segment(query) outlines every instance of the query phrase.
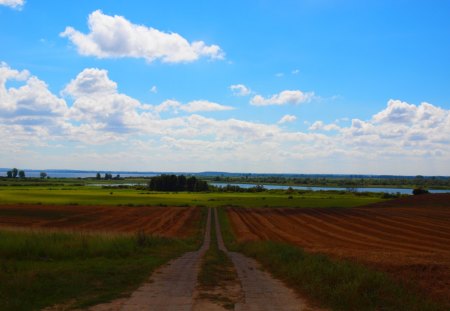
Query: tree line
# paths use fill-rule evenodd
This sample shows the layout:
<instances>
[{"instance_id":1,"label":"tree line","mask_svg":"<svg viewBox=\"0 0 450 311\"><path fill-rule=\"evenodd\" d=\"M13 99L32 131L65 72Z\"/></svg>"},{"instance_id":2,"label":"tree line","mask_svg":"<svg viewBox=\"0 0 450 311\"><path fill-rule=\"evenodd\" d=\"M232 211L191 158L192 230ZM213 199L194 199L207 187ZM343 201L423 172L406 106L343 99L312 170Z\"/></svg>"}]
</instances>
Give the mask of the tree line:
<instances>
[{"instance_id":1,"label":"tree line","mask_svg":"<svg viewBox=\"0 0 450 311\"><path fill-rule=\"evenodd\" d=\"M193 176L189 177L182 175L159 175L151 178L148 186L150 190L155 191L184 191L195 192L208 191L209 187L208 183Z\"/></svg>"},{"instance_id":2,"label":"tree line","mask_svg":"<svg viewBox=\"0 0 450 311\"><path fill-rule=\"evenodd\" d=\"M18 168L14 168L8 171L7 172L7 178L14 178L18 177L21 178L25 178L25 171L21 170L16 169Z\"/></svg>"},{"instance_id":3,"label":"tree line","mask_svg":"<svg viewBox=\"0 0 450 311\"><path fill-rule=\"evenodd\" d=\"M24 170L20 170L16 168L14 168L12 169L7 171L6 173L6 177L9 178L18 178L16 177L22 178L26 178L26 175ZM40 172L39 176L40 176L41 179L48 178L50 178L46 172Z\"/></svg>"},{"instance_id":4,"label":"tree line","mask_svg":"<svg viewBox=\"0 0 450 311\"><path fill-rule=\"evenodd\" d=\"M104 178L102 178L101 174L99 173L96 174L96 179L99 180L103 179L105 180L120 180L124 178L121 178L120 174L117 174L114 178L113 175L110 173L105 173Z\"/></svg>"}]
</instances>

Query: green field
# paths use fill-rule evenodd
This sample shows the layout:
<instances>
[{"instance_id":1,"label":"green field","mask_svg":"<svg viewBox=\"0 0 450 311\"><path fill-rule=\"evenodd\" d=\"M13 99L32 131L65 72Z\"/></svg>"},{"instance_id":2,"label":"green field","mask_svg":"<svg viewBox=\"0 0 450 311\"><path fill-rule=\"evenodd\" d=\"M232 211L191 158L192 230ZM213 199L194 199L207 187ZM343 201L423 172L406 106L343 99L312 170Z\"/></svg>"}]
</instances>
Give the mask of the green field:
<instances>
[{"instance_id":1,"label":"green field","mask_svg":"<svg viewBox=\"0 0 450 311\"><path fill-rule=\"evenodd\" d=\"M186 239L167 238L152 236L139 232L132 234L106 233L66 232L46 230L18 229L0 229L0 309L5 311L40 310L45 307L57 305L64 309L80 308L104 302L130 294L150 276L153 270L171 259L198 248L202 239L207 209L201 209L202 216L196 225L196 235ZM5 209L7 216L20 216L10 212L14 209ZM45 214L41 217L59 217L62 215Z\"/></svg>"},{"instance_id":2,"label":"green field","mask_svg":"<svg viewBox=\"0 0 450 311\"><path fill-rule=\"evenodd\" d=\"M115 205L178 206L204 206L213 207L228 206L251 207L351 207L373 203L382 200L382 194L364 194L326 191L328 192L315 192L295 191L289 194L285 191L276 190L254 193L219 193L215 192L205 193L193 193L181 192L177 193L157 192L150 192L146 190L127 189L77 186L55 186L51 187L33 186L1 186L0 191L0 204L38 204L93 205Z\"/></svg>"},{"instance_id":3,"label":"green field","mask_svg":"<svg viewBox=\"0 0 450 311\"><path fill-rule=\"evenodd\" d=\"M198 246L199 241L161 238L141 235L116 235L50 232L12 231L0 230L0 300L1 310L9 311L32 310L40 310L45 307L57 304L69 308L82 307L108 301L131 292L144 282L155 268L175 257Z\"/></svg>"}]
</instances>

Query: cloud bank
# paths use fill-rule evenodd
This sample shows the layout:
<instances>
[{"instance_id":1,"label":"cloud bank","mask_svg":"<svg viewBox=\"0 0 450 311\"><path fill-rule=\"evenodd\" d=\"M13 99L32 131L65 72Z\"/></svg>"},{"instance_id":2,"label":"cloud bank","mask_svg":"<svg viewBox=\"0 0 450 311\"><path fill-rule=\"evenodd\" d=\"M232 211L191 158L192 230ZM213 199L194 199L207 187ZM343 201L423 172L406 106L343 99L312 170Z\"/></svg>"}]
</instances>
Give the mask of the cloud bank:
<instances>
[{"instance_id":1,"label":"cloud bank","mask_svg":"<svg viewBox=\"0 0 450 311\"><path fill-rule=\"evenodd\" d=\"M67 167L83 169L169 170L186 171L216 170L268 172L351 173L381 173L450 175L450 111L425 102L416 105L392 99L369 119L365 120L354 118L348 121L348 125L327 124L319 119L307 131L295 130L282 125L296 120L294 115L278 116L272 123L251 121L234 118L216 118L201 114L205 112L229 110L233 108L205 100L194 100L184 104L171 98L158 105L149 105L121 92L118 84L110 79L106 70L95 68L87 68L69 81L59 95L53 94L46 83L25 70L16 70L1 62L0 69L0 135L2 142L0 157L5 166L42 167ZM20 86L8 87L9 81L16 81ZM281 101L282 96L275 96L274 101ZM164 112L178 112L179 114L164 114Z\"/></svg>"}]
</instances>

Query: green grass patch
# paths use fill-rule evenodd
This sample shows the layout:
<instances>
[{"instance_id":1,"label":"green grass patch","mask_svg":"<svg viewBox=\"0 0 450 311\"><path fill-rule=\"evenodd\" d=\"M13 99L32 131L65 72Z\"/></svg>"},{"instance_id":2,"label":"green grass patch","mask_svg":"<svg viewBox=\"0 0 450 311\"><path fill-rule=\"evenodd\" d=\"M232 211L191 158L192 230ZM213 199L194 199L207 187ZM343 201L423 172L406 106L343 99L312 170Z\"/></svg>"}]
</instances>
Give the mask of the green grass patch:
<instances>
[{"instance_id":1,"label":"green grass patch","mask_svg":"<svg viewBox=\"0 0 450 311\"><path fill-rule=\"evenodd\" d=\"M37 310L57 304L68 304L69 308L82 307L108 301L112 299L131 292L147 279L153 270L170 259L178 256L187 251L195 249L198 245L197 239L181 240L150 236L141 233L134 235L91 234L75 233L15 231L1 230L0 235L0 301L1 309L6 311Z\"/></svg>"},{"instance_id":2,"label":"green grass patch","mask_svg":"<svg viewBox=\"0 0 450 311\"><path fill-rule=\"evenodd\" d=\"M262 263L264 267L277 277L284 280L292 287L316 301L334 310L402 310L409 311L444 310L444 306L439 306L430 299L423 297L412 285L406 286L395 281L386 274L349 261L339 260L333 260L324 255L307 253L297 247L287 244L270 241L252 242L240 245L240 251Z\"/></svg>"},{"instance_id":3,"label":"green grass patch","mask_svg":"<svg viewBox=\"0 0 450 311\"><path fill-rule=\"evenodd\" d=\"M184 192L174 193L153 192L131 189L107 189L96 187L75 186L67 187L60 187L56 186L50 187L34 186L0 187L0 204L54 204L77 205L122 205L127 206L131 204L135 206L149 205L156 206L204 206L213 207L228 206L251 207L292 207L296 208L309 207L352 207L383 201L382 194L373 194L363 195L352 193L330 192L296 192L288 194L284 191L269 191L257 193L188 193Z\"/></svg>"}]
</instances>

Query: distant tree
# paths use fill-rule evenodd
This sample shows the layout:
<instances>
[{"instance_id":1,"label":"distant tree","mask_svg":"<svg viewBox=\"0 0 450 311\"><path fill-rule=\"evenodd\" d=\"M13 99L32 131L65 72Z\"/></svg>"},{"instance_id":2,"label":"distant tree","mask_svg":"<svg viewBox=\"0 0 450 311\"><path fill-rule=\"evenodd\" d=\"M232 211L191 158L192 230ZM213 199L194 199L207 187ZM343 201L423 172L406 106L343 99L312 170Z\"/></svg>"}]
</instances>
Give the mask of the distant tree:
<instances>
[{"instance_id":1,"label":"distant tree","mask_svg":"<svg viewBox=\"0 0 450 311\"><path fill-rule=\"evenodd\" d=\"M105 175L104 179L107 180L112 180L112 178L113 178L111 173L105 173Z\"/></svg>"},{"instance_id":2,"label":"distant tree","mask_svg":"<svg viewBox=\"0 0 450 311\"><path fill-rule=\"evenodd\" d=\"M22 170L21 169L18 173L19 177L21 178L25 178L25 172Z\"/></svg>"},{"instance_id":3,"label":"distant tree","mask_svg":"<svg viewBox=\"0 0 450 311\"><path fill-rule=\"evenodd\" d=\"M7 178L13 178L13 173L10 169L10 171L7 171Z\"/></svg>"},{"instance_id":4,"label":"distant tree","mask_svg":"<svg viewBox=\"0 0 450 311\"><path fill-rule=\"evenodd\" d=\"M40 178L43 179L47 177L48 176L46 172L40 172Z\"/></svg>"},{"instance_id":5,"label":"distant tree","mask_svg":"<svg viewBox=\"0 0 450 311\"><path fill-rule=\"evenodd\" d=\"M185 176L184 175L180 175L179 177L178 175L177 184L177 190L180 191L185 191L186 189L186 181L187 181Z\"/></svg>"},{"instance_id":6,"label":"distant tree","mask_svg":"<svg viewBox=\"0 0 450 311\"><path fill-rule=\"evenodd\" d=\"M97 171L96 178L98 180L102 179L101 178L101 174L98 172Z\"/></svg>"},{"instance_id":7,"label":"distant tree","mask_svg":"<svg viewBox=\"0 0 450 311\"><path fill-rule=\"evenodd\" d=\"M194 176L190 176L192 177L187 178L186 184L187 188L186 190L192 192L196 191L196 181L197 181L195 177Z\"/></svg>"},{"instance_id":8,"label":"distant tree","mask_svg":"<svg viewBox=\"0 0 450 311\"><path fill-rule=\"evenodd\" d=\"M199 180L193 176L187 178L183 175L178 176L174 175L160 175L162 176L151 177L149 184L149 189L155 191L192 191L190 192L199 191L208 191L209 187L206 181Z\"/></svg>"},{"instance_id":9,"label":"distant tree","mask_svg":"<svg viewBox=\"0 0 450 311\"><path fill-rule=\"evenodd\" d=\"M113 178L116 180L120 180L120 174L118 174Z\"/></svg>"},{"instance_id":10,"label":"distant tree","mask_svg":"<svg viewBox=\"0 0 450 311\"><path fill-rule=\"evenodd\" d=\"M12 178L16 178L18 174L18 169L17 168L13 168L12 171Z\"/></svg>"},{"instance_id":11,"label":"distant tree","mask_svg":"<svg viewBox=\"0 0 450 311\"><path fill-rule=\"evenodd\" d=\"M413 190L413 195L417 195L428 194L429 192L430 191L421 188L417 188Z\"/></svg>"}]
</instances>

